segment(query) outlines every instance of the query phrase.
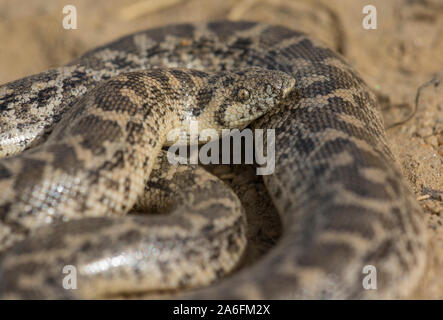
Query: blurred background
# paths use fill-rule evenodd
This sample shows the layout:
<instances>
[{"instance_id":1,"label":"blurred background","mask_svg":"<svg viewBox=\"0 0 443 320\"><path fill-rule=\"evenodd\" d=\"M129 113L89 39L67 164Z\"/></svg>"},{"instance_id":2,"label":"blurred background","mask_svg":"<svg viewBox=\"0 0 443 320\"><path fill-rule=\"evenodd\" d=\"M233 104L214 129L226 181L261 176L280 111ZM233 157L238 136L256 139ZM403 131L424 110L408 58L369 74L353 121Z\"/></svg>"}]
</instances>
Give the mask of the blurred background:
<instances>
[{"instance_id":1,"label":"blurred background","mask_svg":"<svg viewBox=\"0 0 443 320\"><path fill-rule=\"evenodd\" d=\"M403 171L424 209L431 236L428 270L422 284L413 297L420 298L443 299L443 278L439 272L443 266L443 31L443 0L314 0L94 0L0 0L0 84L65 64L88 50L132 32L172 23L227 19L236 20L252 20L283 25L306 32L328 44L343 55L358 71L378 96L387 126L405 118L414 108L418 88L435 78L441 81L440 86L426 85L420 92L417 112L411 120L404 124L388 130L389 141ZM246 207L251 225L249 237L252 243L245 264L254 262L277 240L280 230L279 221L262 185L253 170L224 166L216 166L210 169L231 185L239 194ZM367 30L362 27L363 7L370 4L377 8L377 30ZM62 27L63 9L67 5L74 5L77 10L77 30L66 30Z\"/></svg>"}]
</instances>

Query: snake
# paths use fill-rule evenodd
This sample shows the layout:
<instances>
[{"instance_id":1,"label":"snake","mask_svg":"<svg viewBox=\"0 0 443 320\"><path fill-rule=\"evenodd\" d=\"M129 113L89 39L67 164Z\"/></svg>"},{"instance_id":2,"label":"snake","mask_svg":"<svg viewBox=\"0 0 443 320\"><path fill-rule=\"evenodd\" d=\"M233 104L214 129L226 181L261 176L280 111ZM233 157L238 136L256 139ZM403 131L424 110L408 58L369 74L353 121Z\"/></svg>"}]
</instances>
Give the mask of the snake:
<instances>
[{"instance_id":1,"label":"snake","mask_svg":"<svg viewBox=\"0 0 443 320\"><path fill-rule=\"evenodd\" d=\"M426 262L427 235L422 210L404 178L389 147L377 98L360 76L340 54L304 33L281 26L249 21L215 21L199 23L173 24L131 34L92 50L64 66L4 84L0 88L0 225L0 297L10 299L88 298L117 293L160 292L173 298L190 299L385 299L406 297L416 288L424 273ZM251 266L237 268L245 248L247 223L240 201L230 188L197 165L174 165L165 160L166 133L173 128L185 129L190 120L197 120L203 129L244 128L273 130L275 134L275 171L263 177L263 181L282 222L283 232L273 248ZM66 266L75 266L78 288L64 288Z\"/></svg>"}]
</instances>

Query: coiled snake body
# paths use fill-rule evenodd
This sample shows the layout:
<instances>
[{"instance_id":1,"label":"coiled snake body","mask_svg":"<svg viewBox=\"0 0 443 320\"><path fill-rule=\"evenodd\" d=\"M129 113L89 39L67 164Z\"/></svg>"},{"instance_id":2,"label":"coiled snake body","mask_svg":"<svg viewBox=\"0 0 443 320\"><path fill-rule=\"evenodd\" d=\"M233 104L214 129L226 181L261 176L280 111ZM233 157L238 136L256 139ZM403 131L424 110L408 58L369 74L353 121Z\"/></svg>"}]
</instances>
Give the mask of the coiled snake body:
<instances>
[{"instance_id":1,"label":"coiled snake body","mask_svg":"<svg viewBox=\"0 0 443 320\"><path fill-rule=\"evenodd\" d=\"M405 296L415 287L423 271L425 262L426 235L420 208L400 174L387 144L382 121L375 98L361 79L339 55L303 34L283 27L251 22L224 22L172 25L133 34L91 51L68 65L0 86L0 155L8 157L0 161L0 245L3 250L0 260L0 296L7 298L54 298L91 297L102 294L198 287L179 296L186 298L388 298ZM211 281L232 270L245 245L245 221L239 201L230 190L200 168L169 165L161 152L167 130L185 125L189 119L195 119L207 127L243 127L253 120L253 127L276 129L275 173L263 178L284 225L283 235L275 247L253 266L239 271L210 285ZM134 206L173 209L170 215L115 217L129 211ZM63 266L74 265L78 271L78 290L63 289ZM366 265L377 269L377 290L366 290L362 284Z\"/></svg>"}]
</instances>

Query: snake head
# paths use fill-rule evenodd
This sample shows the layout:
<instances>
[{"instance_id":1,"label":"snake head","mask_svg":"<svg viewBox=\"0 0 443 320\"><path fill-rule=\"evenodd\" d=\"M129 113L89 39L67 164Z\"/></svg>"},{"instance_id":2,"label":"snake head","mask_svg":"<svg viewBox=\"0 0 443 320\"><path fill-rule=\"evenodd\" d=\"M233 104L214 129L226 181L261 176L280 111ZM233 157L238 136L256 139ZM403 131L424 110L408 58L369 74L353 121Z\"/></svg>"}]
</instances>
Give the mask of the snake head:
<instances>
[{"instance_id":1,"label":"snake head","mask_svg":"<svg viewBox=\"0 0 443 320\"><path fill-rule=\"evenodd\" d=\"M295 79L291 76L284 72L253 67L233 72L223 72L217 84L217 89L220 95L215 99L219 105L215 110L215 121L221 126L227 128L237 128L242 129L254 120L258 118L281 103L295 87Z\"/></svg>"}]
</instances>

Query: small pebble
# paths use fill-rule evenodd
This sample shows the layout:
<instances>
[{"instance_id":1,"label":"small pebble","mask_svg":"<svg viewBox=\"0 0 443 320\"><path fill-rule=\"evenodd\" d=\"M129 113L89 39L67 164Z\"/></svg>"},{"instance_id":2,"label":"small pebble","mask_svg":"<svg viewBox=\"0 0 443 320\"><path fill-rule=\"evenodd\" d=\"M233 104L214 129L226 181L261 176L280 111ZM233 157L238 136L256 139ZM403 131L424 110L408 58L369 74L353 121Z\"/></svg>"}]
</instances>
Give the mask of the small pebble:
<instances>
[{"instance_id":1,"label":"small pebble","mask_svg":"<svg viewBox=\"0 0 443 320\"><path fill-rule=\"evenodd\" d=\"M220 179L225 180L230 180L234 179L235 175L232 171L231 173L222 174L218 176Z\"/></svg>"},{"instance_id":2,"label":"small pebble","mask_svg":"<svg viewBox=\"0 0 443 320\"><path fill-rule=\"evenodd\" d=\"M425 128L432 128L432 127L434 120L434 119L429 117L432 115L426 115L424 119L424 120L420 121L422 122L422 127ZM432 132L432 129L431 130Z\"/></svg>"},{"instance_id":3,"label":"small pebble","mask_svg":"<svg viewBox=\"0 0 443 320\"><path fill-rule=\"evenodd\" d=\"M425 137L431 136L433 133L433 131L431 127L423 127L418 130L418 135L424 138Z\"/></svg>"},{"instance_id":4,"label":"small pebble","mask_svg":"<svg viewBox=\"0 0 443 320\"><path fill-rule=\"evenodd\" d=\"M438 140L436 136L428 136L430 137L426 137L425 140L426 143L434 147L438 147Z\"/></svg>"},{"instance_id":5,"label":"small pebble","mask_svg":"<svg viewBox=\"0 0 443 320\"><path fill-rule=\"evenodd\" d=\"M443 211L443 207L435 202L430 201L425 204L426 208L432 212L432 213L437 214L441 213Z\"/></svg>"}]
</instances>

